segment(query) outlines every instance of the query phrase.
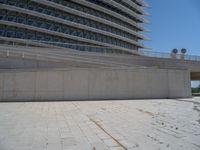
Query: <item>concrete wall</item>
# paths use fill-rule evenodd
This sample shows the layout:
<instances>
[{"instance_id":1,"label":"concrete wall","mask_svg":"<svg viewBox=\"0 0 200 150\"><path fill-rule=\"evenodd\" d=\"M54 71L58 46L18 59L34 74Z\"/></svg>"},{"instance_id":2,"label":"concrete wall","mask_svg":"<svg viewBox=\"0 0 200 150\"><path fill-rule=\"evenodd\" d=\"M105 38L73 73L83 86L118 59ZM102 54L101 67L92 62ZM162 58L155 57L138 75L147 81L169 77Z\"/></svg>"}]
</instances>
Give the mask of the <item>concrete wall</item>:
<instances>
[{"instance_id":1,"label":"concrete wall","mask_svg":"<svg viewBox=\"0 0 200 150\"><path fill-rule=\"evenodd\" d=\"M0 101L21 101L44 100L86 100L93 99L91 100L100 99L123 99L146 98L166 98L187 97L191 97L190 82L190 73L185 70L173 70L141 68L123 69L87 69L74 68L70 69L61 69L37 70L24 70L2 71L0 73Z\"/></svg>"}]
</instances>

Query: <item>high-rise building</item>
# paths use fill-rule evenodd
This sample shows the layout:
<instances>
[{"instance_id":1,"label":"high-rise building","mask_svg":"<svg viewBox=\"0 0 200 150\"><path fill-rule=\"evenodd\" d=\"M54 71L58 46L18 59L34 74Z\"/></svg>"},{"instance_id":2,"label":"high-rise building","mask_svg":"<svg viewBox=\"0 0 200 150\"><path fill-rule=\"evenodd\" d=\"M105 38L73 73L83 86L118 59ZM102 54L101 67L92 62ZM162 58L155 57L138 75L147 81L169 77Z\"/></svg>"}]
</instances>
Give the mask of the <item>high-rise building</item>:
<instances>
[{"instance_id":1,"label":"high-rise building","mask_svg":"<svg viewBox=\"0 0 200 150\"><path fill-rule=\"evenodd\" d=\"M143 44L140 42L146 38L140 34L145 31L143 24L148 22L143 17L148 14L143 9L148 5L142 0L0 0L0 41L13 41L24 42L28 40L30 41L48 41L48 44L54 44L58 46L62 46L66 48L84 51L98 51L100 52L105 50L110 52L127 53L137 53L138 49L144 48Z\"/></svg>"}]
</instances>

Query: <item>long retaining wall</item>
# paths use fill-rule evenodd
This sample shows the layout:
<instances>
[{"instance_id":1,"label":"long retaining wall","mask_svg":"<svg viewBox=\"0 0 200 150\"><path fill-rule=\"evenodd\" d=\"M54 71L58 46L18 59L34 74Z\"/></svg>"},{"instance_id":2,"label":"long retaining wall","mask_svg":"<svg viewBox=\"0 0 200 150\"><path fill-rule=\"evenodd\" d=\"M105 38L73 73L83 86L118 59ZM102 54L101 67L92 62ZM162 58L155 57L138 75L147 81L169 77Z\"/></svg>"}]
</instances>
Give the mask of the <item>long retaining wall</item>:
<instances>
[{"instance_id":1,"label":"long retaining wall","mask_svg":"<svg viewBox=\"0 0 200 150\"><path fill-rule=\"evenodd\" d=\"M115 69L117 68L88 69L73 68L69 69L63 69L29 70L0 70L0 101L31 101L38 100L36 101L49 100L92 100L115 99L134 99L138 98L143 99L148 98L172 98L191 97L190 73L186 70L176 70L148 68L137 68Z\"/></svg>"}]
</instances>

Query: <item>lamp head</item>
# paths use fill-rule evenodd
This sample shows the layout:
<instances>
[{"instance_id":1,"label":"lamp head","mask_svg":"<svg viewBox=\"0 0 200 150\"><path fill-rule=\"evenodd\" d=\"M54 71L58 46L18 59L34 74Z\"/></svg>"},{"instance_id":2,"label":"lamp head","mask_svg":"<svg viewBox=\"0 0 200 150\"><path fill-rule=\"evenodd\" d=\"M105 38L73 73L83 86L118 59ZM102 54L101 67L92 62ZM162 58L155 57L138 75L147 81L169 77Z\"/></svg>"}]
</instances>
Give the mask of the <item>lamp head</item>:
<instances>
[{"instance_id":1,"label":"lamp head","mask_svg":"<svg viewBox=\"0 0 200 150\"><path fill-rule=\"evenodd\" d=\"M184 48L182 48L181 51L182 54L184 54L188 51Z\"/></svg>"},{"instance_id":2,"label":"lamp head","mask_svg":"<svg viewBox=\"0 0 200 150\"><path fill-rule=\"evenodd\" d=\"M177 54L178 52L178 51L175 47L172 51L172 53Z\"/></svg>"}]
</instances>

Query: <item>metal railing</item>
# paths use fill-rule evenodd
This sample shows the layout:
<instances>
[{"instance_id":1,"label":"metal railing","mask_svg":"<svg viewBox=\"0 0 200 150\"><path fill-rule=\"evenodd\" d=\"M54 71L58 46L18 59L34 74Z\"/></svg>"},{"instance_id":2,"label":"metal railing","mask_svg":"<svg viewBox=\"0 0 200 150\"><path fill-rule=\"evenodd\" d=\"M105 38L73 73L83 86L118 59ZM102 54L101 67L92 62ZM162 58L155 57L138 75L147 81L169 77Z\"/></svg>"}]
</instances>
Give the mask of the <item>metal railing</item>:
<instances>
[{"instance_id":1,"label":"metal railing","mask_svg":"<svg viewBox=\"0 0 200 150\"><path fill-rule=\"evenodd\" d=\"M95 45L79 44L75 43L68 43L56 42L48 41L28 40L24 40L6 41L0 40L0 44L4 44L9 45L13 47L19 46L30 47L35 47L57 49L65 49L66 51L67 52L75 54L98 54L107 55L126 56L131 56L131 53L129 54L125 52L116 52L114 48L110 47L101 46ZM146 50L142 50L136 51L138 50L133 50L134 54L133 52L132 55L139 55L145 57L159 58L172 59L180 60L193 61L200 61L200 56L190 55L176 54L161 52L157 52ZM88 49L94 48L93 51L80 51L73 48L77 48L76 47Z\"/></svg>"},{"instance_id":2,"label":"metal railing","mask_svg":"<svg viewBox=\"0 0 200 150\"><path fill-rule=\"evenodd\" d=\"M16 46L33 47L47 48L58 49L64 49L67 51L65 52L82 53L96 53L107 54L124 55L130 54L137 55L138 52L135 50L128 52L122 50L120 51L115 48L106 46L86 44L72 43L67 43L50 41L32 40L19 39L13 38L14 39L7 38L5 42L5 39L0 39L0 44L5 45L9 45L14 47Z\"/></svg>"},{"instance_id":3,"label":"metal railing","mask_svg":"<svg viewBox=\"0 0 200 150\"><path fill-rule=\"evenodd\" d=\"M140 50L139 53L140 55L148 57L160 58L173 59L191 61L200 61L200 56L191 55L183 54L176 54L168 53L160 52L156 52L144 50Z\"/></svg>"},{"instance_id":4,"label":"metal railing","mask_svg":"<svg viewBox=\"0 0 200 150\"><path fill-rule=\"evenodd\" d=\"M80 53L78 54L80 55L74 55L70 53L60 53L44 52L45 51L39 52L29 51L22 49L13 49L10 48L6 49L1 49L0 52L0 57L12 58L16 58L29 59L38 61L42 61L57 62L64 63L68 61L83 63L85 63L94 65L113 66L132 66L132 65L125 63L109 60L101 60L101 58L94 58L86 57Z\"/></svg>"}]
</instances>

